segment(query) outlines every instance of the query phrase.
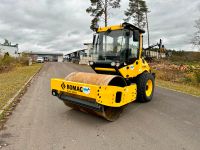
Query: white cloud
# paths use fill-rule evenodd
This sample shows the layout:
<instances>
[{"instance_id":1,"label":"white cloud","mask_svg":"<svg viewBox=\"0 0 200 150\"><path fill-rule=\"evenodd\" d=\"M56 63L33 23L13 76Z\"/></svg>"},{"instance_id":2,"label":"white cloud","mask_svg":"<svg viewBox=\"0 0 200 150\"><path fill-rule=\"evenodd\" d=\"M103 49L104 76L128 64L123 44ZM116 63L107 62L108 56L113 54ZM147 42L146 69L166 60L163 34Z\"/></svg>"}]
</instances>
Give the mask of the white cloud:
<instances>
[{"instance_id":1,"label":"white cloud","mask_svg":"<svg viewBox=\"0 0 200 150\"><path fill-rule=\"evenodd\" d=\"M88 42L92 41L92 31L89 29L91 17L84 11L89 5L91 1L70 0L72 1L60 0L9 0L1 0L0 7L0 38L2 43L4 38L6 38L14 43L19 43L21 50L29 50L36 51L40 50L45 51L58 51L69 50L83 47L83 42ZM148 6L151 12L149 14L151 41L152 44L161 38L163 38L167 48L182 49L189 50L194 48L189 43L192 35L195 31L194 22L199 16L200 10L200 4L199 0L194 0L190 1L184 0L147 0ZM128 1L123 0L121 9L112 10L111 14L109 24L117 24L122 23L124 16L124 11L128 5Z\"/></svg>"}]
</instances>

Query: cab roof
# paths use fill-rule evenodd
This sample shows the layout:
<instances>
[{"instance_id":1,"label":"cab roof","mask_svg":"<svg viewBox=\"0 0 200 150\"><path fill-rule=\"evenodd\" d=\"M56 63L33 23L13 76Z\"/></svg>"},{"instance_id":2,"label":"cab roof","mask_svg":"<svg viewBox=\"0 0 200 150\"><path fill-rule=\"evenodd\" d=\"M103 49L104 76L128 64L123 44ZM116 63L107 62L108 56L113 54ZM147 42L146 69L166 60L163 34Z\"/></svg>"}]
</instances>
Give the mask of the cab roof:
<instances>
[{"instance_id":1,"label":"cab roof","mask_svg":"<svg viewBox=\"0 0 200 150\"><path fill-rule=\"evenodd\" d=\"M141 33L145 33L145 31L144 30L137 27L129 23L124 22L123 24L110 26L105 27L101 27L97 29L97 32L104 32L108 30L119 30L126 29L133 30L137 30Z\"/></svg>"}]
</instances>

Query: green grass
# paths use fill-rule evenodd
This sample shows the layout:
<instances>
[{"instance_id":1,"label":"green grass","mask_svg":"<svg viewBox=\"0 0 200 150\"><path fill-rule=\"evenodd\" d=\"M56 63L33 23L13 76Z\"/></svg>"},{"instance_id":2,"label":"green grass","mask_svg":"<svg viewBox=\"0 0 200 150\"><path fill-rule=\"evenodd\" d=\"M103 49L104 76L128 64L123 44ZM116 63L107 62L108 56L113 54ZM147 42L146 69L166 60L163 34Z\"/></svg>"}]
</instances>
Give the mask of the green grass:
<instances>
[{"instance_id":1,"label":"green grass","mask_svg":"<svg viewBox=\"0 0 200 150\"><path fill-rule=\"evenodd\" d=\"M177 83L169 81L165 81L158 79L156 79L156 85L162 87L168 88L174 90L175 90L186 93L191 95L198 96L200 97L200 87L198 86L190 85L181 83Z\"/></svg>"},{"instance_id":2,"label":"green grass","mask_svg":"<svg viewBox=\"0 0 200 150\"><path fill-rule=\"evenodd\" d=\"M19 91L22 86L28 81L30 77L36 73L41 67L43 65L39 64L34 64L31 66L25 66L17 67L10 71L6 73L1 73L0 76L0 109L6 104L9 99L13 97L17 91Z\"/></svg>"}]
</instances>

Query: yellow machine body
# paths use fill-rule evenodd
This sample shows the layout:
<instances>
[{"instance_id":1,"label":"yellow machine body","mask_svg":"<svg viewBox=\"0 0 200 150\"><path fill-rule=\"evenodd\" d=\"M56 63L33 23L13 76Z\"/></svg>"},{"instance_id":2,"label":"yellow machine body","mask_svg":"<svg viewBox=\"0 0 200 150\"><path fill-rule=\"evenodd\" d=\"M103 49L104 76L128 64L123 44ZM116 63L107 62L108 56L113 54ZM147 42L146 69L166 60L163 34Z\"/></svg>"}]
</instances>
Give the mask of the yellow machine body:
<instances>
[{"instance_id":1,"label":"yellow machine body","mask_svg":"<svg viewBox=\"0 0 200 150\"><path fill-rule=\"evenodd\" d=\"M97 33L100 34L106 34L102 36L106 36L112 32L123 31L131 31L133 36L134 29L138 31L138 43L137 58L130 62L127 58L127 61L121 62L115 61L110 63L106 62L106 56L104 61L89 62L91 67L97 74L91 73L75 72L70 74L64 79L59 79L55 78L51 79L51 90L53 95L58 97L68 106L82 111L91 113L91 112L103 117L108 120L113 121L118 118L123 107L130 103L134 101L138 98L138 91L141 93L141 89L144 91L141 95L143 100L145 97L148 101L152 98L154 86L154 82L152 77L148 78L151 73L151 70L147 62L142 58L143 42L142 34L144 31L132 25L126 23L126 24L119 25L100 28L98 28ZM139 90L138 87L138 82L136 81L145 82L144 84L139 84ZM146 97L143 96L146 92ZM99 44L100 42L96 42ZM139 78L137 77L142 76ZM129 36L129 34L126 35ZM95 41L95 39L92 40ZM109 47L109 45L106 46Z\"/></svg>"},{"instance_id":2,"label":"yellow machine body","mask_svg":"<svg viewBox=\"0 0 200 150\"><path fill-rule=\"evenodd\" d=\"M150 73L151 71L151 69L147 62L143 59L142 58L143 44L142 46L143 41L142 34L144 32L140 32L139 36L140 40L139 49L139 55L138 60L137 60L133 63L125 66L119 69L119 71L124 78L132 78L136 77L146 71ZM123 24L118 25L110 26L98 28L97 32L99 33L108 31L109 30L115 31L116 30L123 30L124 28ZM95 67L94 70L98 71L113 72L113 73L118 71L113 68L105 68Z\"/></svg>"},{"instance_id":3,"label":"yellow machine body","mask_svg":"<svg viewBox=\"0 0 200 150\"><path fill-rule=\"evenodd\" d=\"M151 69L147 62L143 59L139 58L141 59L136 60L133 64L130 64L117 70L113 68L105 68L95 67L94 70L99 71L110 72L115 73L119 71L121 75L125 78L132 78L136 77L144 72L145 72L145 71L150 73L151 71Z\"/></svg>"},{"instance_id":4,"label":"yellow machine body","mask_svg":"<svg viewBox=\"0 0 200 150\"><path fill-rule=\"evenodd\" d=\"M113 30L111 31L117 30L121 30L125 28L121 25L123 24L119 25L115 25L111 26L103 27L98 28L97 32L106 32L108 30Z\"/></svg>"},{"instance_id":5,"label":"yellow machine body","mask_svg":"<svg viewBox=\"0 0 200 150\"><path fill-rule=\"evenodd\" d=\"M67 95L77 95L74 97L81 97L81 98L86 100L95 102L101 105L113 107L121 107L135 100L136 98L136 93L137 89L136 84L133 84L129 86L124 87L112 86L105 86L94 85L82 83L67 81L66 81L62 79L51 79L51 90L55 90L56 89L58 94L63 93L64 93ZM121 93L118 101L117 95L118 96L117 93Z\"/></svg>"}]
</instances>

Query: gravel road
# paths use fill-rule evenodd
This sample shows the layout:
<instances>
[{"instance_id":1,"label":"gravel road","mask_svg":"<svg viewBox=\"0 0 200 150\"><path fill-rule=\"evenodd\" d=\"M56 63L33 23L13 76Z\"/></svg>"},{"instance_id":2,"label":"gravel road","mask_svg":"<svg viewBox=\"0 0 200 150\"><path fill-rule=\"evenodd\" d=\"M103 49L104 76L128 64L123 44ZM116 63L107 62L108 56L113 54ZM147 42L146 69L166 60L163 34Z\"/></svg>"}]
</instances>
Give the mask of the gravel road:
<instances>
[{"instance_id":1,"label":"gravel road","mask_svg":"<svg viewBox=\"0 0 200 150\"><path fill-rule=\"evenodd\" d=\"M0 143L3 147L0 149L11 150L73 150L156 150L200 150L200 98L156 87L153 100L149 103L144 104L134 103L128 105L119 119L114 122L108 122L105 120L95 116L70 109L55 97L51 96L50 85L50 79L53 77L59 77L63 78L68 74L75 71L82 71L93 72L89 67L66 63L46 63L39 73L34 79L28 90L22 98L22 100L13 113L6 124L4 130L0 131Z\"/></svg>"}]
</instances>

